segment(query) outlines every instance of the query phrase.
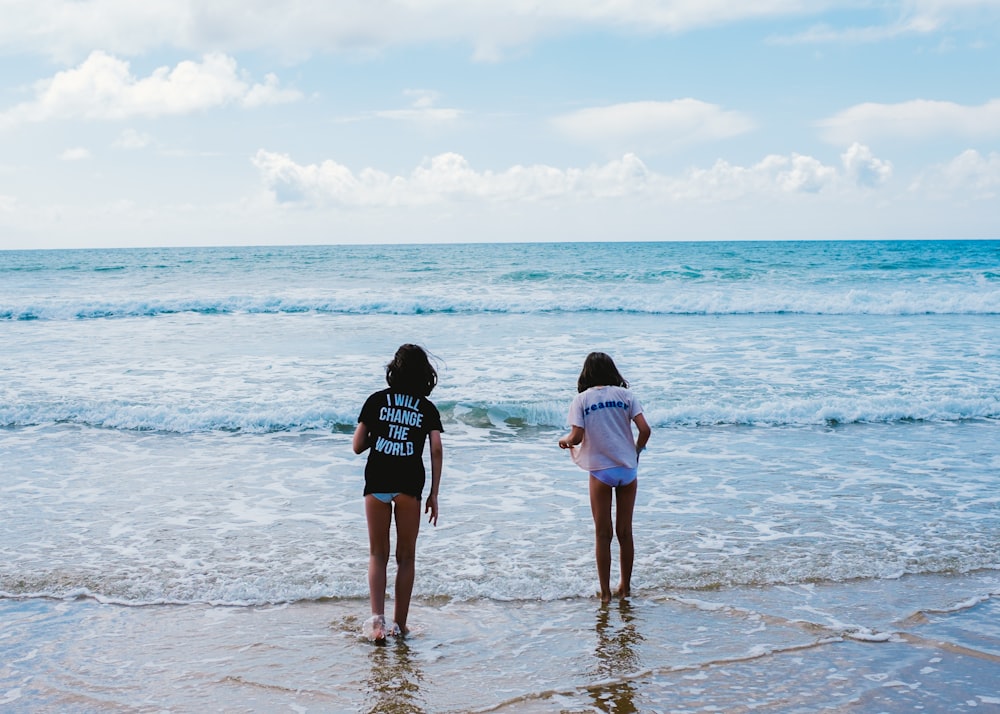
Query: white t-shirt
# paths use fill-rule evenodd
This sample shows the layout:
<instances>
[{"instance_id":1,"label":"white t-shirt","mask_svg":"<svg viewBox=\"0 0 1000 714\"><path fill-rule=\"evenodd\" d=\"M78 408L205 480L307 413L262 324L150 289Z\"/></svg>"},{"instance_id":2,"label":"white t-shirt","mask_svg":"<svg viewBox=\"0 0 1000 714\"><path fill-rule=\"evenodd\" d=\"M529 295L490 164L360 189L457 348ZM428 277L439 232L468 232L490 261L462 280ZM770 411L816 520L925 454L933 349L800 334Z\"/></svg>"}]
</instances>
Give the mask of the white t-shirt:
<instances>
[{"instance_id":1,"label":"white t-shirt","mask_svg":"<svg viewBox=\"0 0 1000 714\"><path fill-rule=\"evenodd\" d=\"M629 389L616 386L590 387L575 397L570 407L569 416L570 425L584 428L584 438L579 447L572 450L573 461L584 470L591 471L617 467L636 468L638 463L632 426L633 419L642 412L641 404Z\"/></svg>"}]
</instances>

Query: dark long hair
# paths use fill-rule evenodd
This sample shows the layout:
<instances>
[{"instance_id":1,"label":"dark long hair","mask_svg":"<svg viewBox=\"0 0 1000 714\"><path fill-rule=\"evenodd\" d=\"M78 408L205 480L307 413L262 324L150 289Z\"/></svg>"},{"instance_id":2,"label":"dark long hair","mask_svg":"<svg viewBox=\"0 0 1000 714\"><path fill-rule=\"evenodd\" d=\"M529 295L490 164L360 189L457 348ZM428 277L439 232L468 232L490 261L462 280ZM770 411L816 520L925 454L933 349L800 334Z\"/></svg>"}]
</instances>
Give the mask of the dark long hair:
<instances>
[{"instance_id":1,"label":"dark long hair","mask_svg":"<svg viewBox=\"0 0 1000 714\"><path fill-rule=\"evenodd\" d=\"M577 383L578 392L582 392L593 386L617 386L628 388L628 383L621 375L612 359L608 354L601 352L591 352L586 358Z\"/></svg>"},{"instance_id":2,"label":"dark long hair","mask_svg":"<svg viewBox=\"0 0 1000 714\"><path fill-rule=\"evenodd\" d=\"M424 397L428 396L436 385L438 378L437 373L428 356L427 352L420 346L408 343L400 346L397 350L391 362L386 365L386 380L388 385L395 390L411 395Z\"/></svg>"}]
</instances>

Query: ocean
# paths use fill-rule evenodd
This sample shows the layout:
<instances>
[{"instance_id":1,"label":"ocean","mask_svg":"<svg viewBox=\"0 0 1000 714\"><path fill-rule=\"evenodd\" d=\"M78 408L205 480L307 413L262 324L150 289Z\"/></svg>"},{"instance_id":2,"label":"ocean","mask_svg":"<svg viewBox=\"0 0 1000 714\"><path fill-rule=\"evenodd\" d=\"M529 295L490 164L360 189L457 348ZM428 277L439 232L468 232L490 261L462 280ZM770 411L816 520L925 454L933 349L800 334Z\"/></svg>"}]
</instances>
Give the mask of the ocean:
<instances>
[{"instance_id":1,"label":"ocean","mask_svg":"<svg viewBox=\"0 0 1000 714\"><path fill-rule=\"evenodd\" d=\"M11 711L809 711L821 708L964 711L1000 704L1000 241L570 243L0 251L0 592L0 705ZM361 640L360 623L367 615L367 540L362 499L364 456L354 456L349 442L364 398L384 386L384 366L402 342L420 343L435 356L440 382L432 394L445 423L439 524L419 534L411 638L379 649ZM609 352L641 401L654 432L640 466L632 600L603 609L598 604L586 475L557 447L583 359L592 349Z\"/></svg>"}]
</instances>

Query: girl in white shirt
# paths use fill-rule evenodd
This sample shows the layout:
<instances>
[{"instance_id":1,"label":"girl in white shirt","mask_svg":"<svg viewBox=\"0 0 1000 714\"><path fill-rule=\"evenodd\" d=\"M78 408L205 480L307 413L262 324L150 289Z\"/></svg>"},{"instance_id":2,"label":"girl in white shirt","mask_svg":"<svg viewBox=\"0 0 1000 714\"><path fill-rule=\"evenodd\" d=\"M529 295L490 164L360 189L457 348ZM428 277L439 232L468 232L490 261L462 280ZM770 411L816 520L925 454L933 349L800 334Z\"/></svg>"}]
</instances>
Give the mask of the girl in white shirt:
<instances>
[{"instance_id":1,"label":"girl in white shirt","mask_svg":"<svg viewBox=\"0 0 1000 714\"><path fill-rule=\"evenodd\" d=\"M560 448L569 449L574 462L589 473L590 500L595 529L595 552L602 604L610 602L613 596L624 598L630 596L630 583L634 557L632 525L637 488L638 455L645 447L651 432L639 401L629 389L610 356L602 352L592 352L587 356L578 380L578 394L571 404L569 415L571 432L559 440ZM617 535L620 551L621 580L613 594L610 587L611 542L613 535ZM616 503L615 525L613 529L611 509L613 499ZM638 428L638 439L633 436L632 423Z\"/></svg>"}]
</instances>

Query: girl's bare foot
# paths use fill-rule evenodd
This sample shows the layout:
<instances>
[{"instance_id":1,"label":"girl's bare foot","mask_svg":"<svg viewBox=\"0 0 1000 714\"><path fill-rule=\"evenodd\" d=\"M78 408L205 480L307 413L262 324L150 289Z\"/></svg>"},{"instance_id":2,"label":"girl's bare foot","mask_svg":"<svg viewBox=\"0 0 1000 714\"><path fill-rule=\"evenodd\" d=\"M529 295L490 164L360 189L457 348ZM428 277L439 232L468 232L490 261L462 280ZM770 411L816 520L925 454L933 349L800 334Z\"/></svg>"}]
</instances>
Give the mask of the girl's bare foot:
<instances>
[{"instance_id":1,"label":"girl's bare foot","mask_svg":"<svg viewBox=\"0 0 1000 714\"><path fill-rule=\"evenodd\" d=\"M364 623L363 632L367 639L374 642L385 640L387 635L387 630L384 615L373 615Z\"/></svg>"},{"instance_id":2,"label":"girl's bare foot","mask_svg":"<svg viewBox=\"0 0 1000 714\"><path fill-rule=\"evenodd\" d=\"M626 599L630 597L630 589L625 588L621 585L619 585L614 592L614 597L621 599Z\"/></svg>"}]
</instances>

